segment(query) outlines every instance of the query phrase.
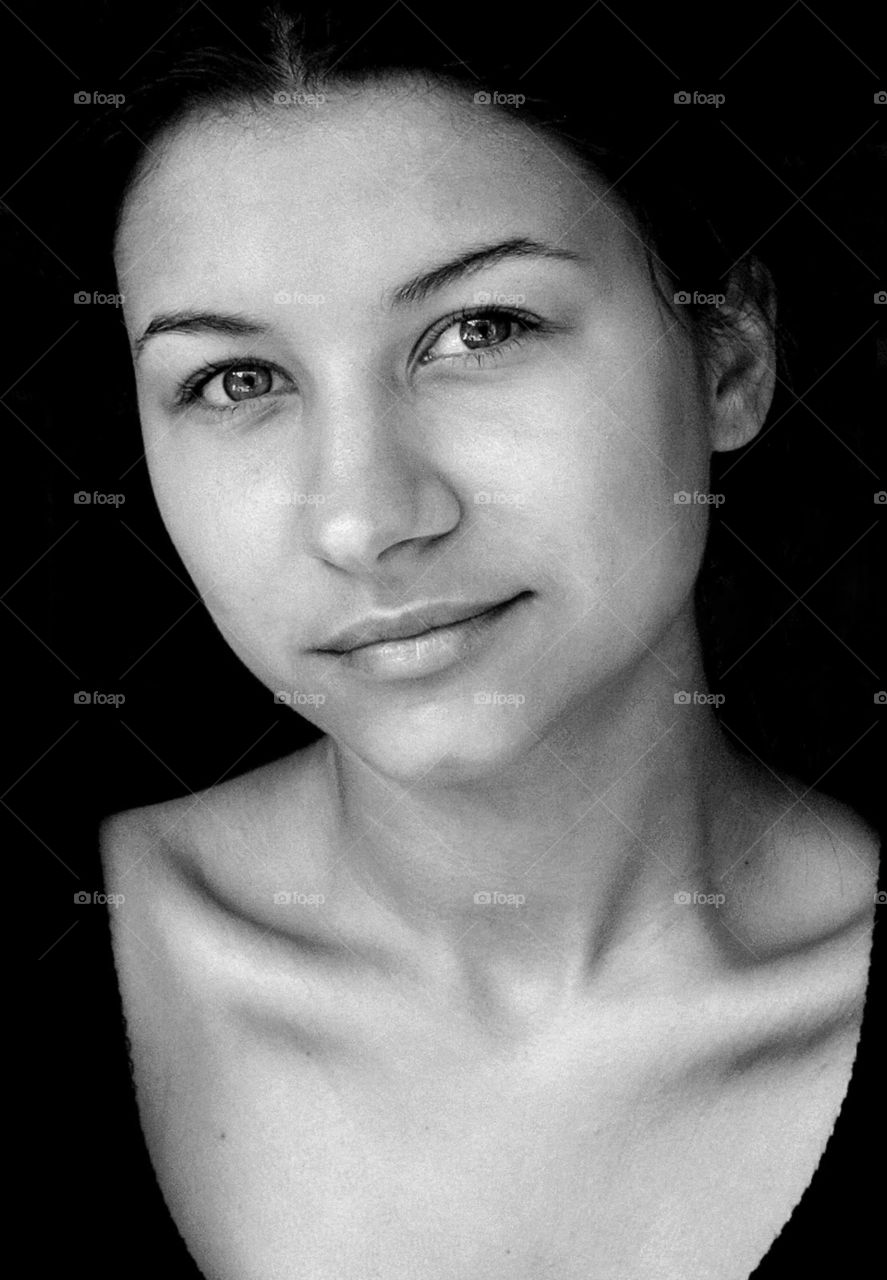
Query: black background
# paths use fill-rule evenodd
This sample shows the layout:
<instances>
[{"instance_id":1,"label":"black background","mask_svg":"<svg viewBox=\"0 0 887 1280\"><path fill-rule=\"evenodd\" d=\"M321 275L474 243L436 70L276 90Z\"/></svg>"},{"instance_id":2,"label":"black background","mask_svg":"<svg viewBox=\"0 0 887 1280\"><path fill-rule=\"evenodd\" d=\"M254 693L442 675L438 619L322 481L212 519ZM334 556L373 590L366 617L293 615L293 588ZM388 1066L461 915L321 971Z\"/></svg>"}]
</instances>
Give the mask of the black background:
<instances>
[{"instance_id":1,"label":"black background","mask_svg":"<svg viewBox=\"0 0 887 1280\"><path fill-rule=\"evenodd\" d=\"M32 1166L25 1179L48 1222L32 1246L39 1275L76 1263L101 1276L167 1270L163 1249L169 1222L150 1213L158 1193L135 1128L103 909L73 905L74 893L102 888L94 832L100 815L193 790L292 750L317 732L271 698L229 651L206 614L156 514L134 420L112 438L95 416L95 394L119 353L105 317L72 303L75 291L94 288L78 255L75 212L89 199L76 170L72 142L85 117L72 100L77 89L126 92L125 68L171 24L175 7L82 4L56 15L44 7L7 9L4 62L11 91L4 132L4 292L9 322L3 378L9 524L4 595L13 766L4 797L12 864L24 872L28 928L19 953L32 1022L26 1033ZM500 10L502 23L529 23L539 54L562 35L578 76L600 68L602 45L615 90L656 138L673 121L698 133L694 145L776 276L783 318L794 336L794 354L763 437L743 451L715 459L711 489L727 495L711 533L722 627L710 661L712 688L725 692L724 727L761 758L848 802L877 824L883 821L880 727L887 710L874 696L886 684L877 650L884 510L873 494L887 488L876 447L883 431L884 324L883 217L875 199L885 111L873 98L883 84L871 12L864 5L656 6L616 3ZM703 123L672 102L678 89L725 93L727 101ZM123 507L75 506L72 495L81 490L125 493ZM123 707L74 705L77 689L124 693ZM128 17L126 34L103 35L98 20L108 7ZM416 14L440 27L440 6L416 5ZM459 52L458 23L450 16L447 40Z\"/></svg>"}]
</instances>

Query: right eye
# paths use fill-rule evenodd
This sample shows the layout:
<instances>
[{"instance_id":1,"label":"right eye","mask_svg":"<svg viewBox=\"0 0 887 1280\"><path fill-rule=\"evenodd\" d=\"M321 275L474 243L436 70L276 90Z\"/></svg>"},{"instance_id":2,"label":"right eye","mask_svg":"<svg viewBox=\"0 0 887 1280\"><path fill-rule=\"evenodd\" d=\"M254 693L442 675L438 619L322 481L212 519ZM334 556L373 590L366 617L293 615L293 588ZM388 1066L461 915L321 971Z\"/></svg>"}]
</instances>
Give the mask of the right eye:
<instances>
[{"instance_id":1,"label":"right eye","mask_svg":"<svg viewBox=\"0 0 887 1280\"><path fill-rule=\"evenodd\" d=\"M179 387L176 399L177 406L193 406L211 413L228 414L237 413L244 403L254 403L292 389L292 384L285 374L275 366L263 361L247 359L243 360L219 362L205 366L193 374Z\"/></svg>"}]
</instances>

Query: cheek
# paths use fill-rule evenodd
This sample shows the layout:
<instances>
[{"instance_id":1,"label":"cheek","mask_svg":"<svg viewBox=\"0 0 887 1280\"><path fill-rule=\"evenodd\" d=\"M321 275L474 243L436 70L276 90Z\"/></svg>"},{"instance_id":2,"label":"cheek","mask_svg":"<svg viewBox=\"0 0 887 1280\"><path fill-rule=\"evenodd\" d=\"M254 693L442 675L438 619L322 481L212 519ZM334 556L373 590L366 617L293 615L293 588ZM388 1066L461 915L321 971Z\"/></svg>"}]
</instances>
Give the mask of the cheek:
<instances>
[{"instance_id":1,"label":"cheek","mask_svg":"<svg viewBox=\"0 0 887 1280\"><path fill-rule=\"evenodd\" d=\"M274 491L254 462L230 470L213 464L209 452L168 440L146 450L151 481L161 518L200 595L214 615L233 615L257 605L282 546L287 509L274 499Z\"/></svg>"},{"instance_id":2,"label":"cheek","mask_svg":"<svg viewBox=\"0 0 887 1280\"><path fill-rule=\"evenodd\" d=\"M708 524L708 505L679 501L682 494L704 493L708 486L709 457L697 405L666 378L637 385L608 410L601 435L599 482L591 484L594 506L588 520L589 536L606 549L604 571L609 606L633 630L647 638L682 606L692 589L703 556Z\"/></svg>"},{"instance_id":3,"label":"cheek","mask_svg":"<svg viewBox=\"0 0 887 1280\"><path fill-rule=\"evenodd\" d=\"M600 598L633 628L648 631L658 616L685 600L695 581L705 544L708 506L675 501L679 493L707 490L709 458L701 406L681 364L651 361L642 348L636 351L619 348L618 353L597 349L589 363L594 371L584 378L540 384L523 402L524 444L509 463L513 486L528 494L522 518L543 553L568 566L569 590L583 597L587 608Z\"/></svg>"}]
</instances>

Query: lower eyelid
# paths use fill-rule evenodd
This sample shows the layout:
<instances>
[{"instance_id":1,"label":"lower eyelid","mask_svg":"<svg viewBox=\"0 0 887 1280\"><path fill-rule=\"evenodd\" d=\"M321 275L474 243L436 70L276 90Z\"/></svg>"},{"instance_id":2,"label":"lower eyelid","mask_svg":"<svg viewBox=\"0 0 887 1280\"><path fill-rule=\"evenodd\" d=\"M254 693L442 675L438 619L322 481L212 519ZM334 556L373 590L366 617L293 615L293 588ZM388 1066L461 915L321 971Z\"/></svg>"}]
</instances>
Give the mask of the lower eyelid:
<instances>
[{"instance_id":1,"label":"lower eyelid","mask_svg":"<svg viewBox=\"0 0 887 1280\"><path fill-rule=\"evenodd\" d=\"M488 348L481 348L464 352L454 357L446 357L442 358L460 360L470 358L476 359L480 366L487 360L500 358L510 350L522 345L533 337L535 333L531 330L521 333L496 346Z\"/></svg>"},{"instance_id":2,"label":"lower eyelid","mask_svg":"<svg viewBox=\"0 0 887 1280\"><path fill-rule=\"evenodd\" d=\"M287 374L267 362L240 360L219 366L201 376L197 374L197 381L188 381L179 388L174 403L177 408L192 408L212 414L231 415L243 410L245 406L255 405L295 390ZM285 385L277 389L272 388L260 396L224 405L214 405L205 400L203 394L209 385L229 372L247 367L268 369L273 378L280 378ZM474 358L479 367L490 358L495 358L535 337L553 334L563 327L545 321L529 314L525 316L501 312L519 328L511 338L495 346L465 351L452 356L438 357L430 361L424 356L420 359L419 364L458 363ZM471 316L454 318L433 340L432 347L450 327Z\"/></svg>"}]
</instances>

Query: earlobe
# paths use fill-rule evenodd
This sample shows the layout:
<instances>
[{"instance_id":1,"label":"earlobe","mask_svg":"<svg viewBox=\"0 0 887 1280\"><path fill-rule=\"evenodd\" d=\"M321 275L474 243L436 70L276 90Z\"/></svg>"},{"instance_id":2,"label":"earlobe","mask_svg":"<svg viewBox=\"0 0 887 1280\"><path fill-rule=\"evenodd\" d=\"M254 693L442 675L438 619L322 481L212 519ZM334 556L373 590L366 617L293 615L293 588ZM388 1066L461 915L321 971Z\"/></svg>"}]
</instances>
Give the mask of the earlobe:
<instances>
[{"instance_id":1,"label":"earlobe","mask_svg":"<svg viewBox=\"0 0 887 1280\"><path fill-rule=\"evenodd\" d=\"M757 436L764 423L772 401L776 380L775 293L769 272L760 262L754 266L754 297L748 289L739 290L735 284L724 306L729 324L718 337L717 352L709 385L711 389L710 417L711 447L714 452L726 452L741 448Z\"/></svg>"}]
</instances>

